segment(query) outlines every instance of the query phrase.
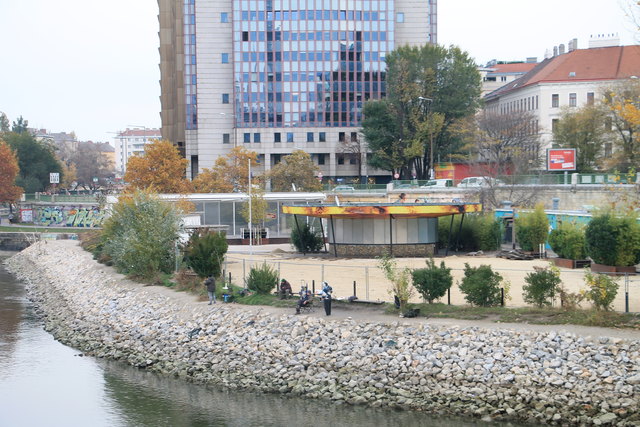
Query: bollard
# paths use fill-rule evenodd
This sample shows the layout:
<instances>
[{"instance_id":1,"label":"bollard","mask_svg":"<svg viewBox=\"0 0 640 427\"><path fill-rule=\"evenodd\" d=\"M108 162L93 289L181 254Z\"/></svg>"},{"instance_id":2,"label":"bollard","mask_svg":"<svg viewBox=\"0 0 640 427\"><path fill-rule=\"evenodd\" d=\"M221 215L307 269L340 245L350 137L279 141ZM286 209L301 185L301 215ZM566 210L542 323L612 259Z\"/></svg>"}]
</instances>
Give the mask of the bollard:
<instances>
[{"instance_id":1,"label":"bollard","mask_svg":"<svg viewBox=\"0 0 640 427\"><path fill-rule=\"evenodd\" d=\"M448 305L451 305L451 291L449 287L447 290L447 301Z\"/></svg>"},{"instance_id":2,"label":"bollard","mask_svg":"<svg viewBox=\"0 0 640 427\"><path fill-rule=\"evenodd\" d=\"M356 282L354 279L353 284L353 296L356 296Z\"/></svg>"},{"instance_id":3,"label":"bollard","mask_svg":"<svg viewBox=\"0 0 640 427\"><path fill-rule=\"evenodd\" d=\"M501 306L503 307L505 306L504 295L504 288L501 288Z\"/></svg>"},{"instance_id":4,"label":"bollard","mask_svg":"<svg viewBox=\"0 0 640 427\"><path fill-rule=\"evenodd\" d=\"M367 265L365 268L365 289L366 293L365 297L368 301L369 299L369 268Z\"/></svg>"}]
</instances>

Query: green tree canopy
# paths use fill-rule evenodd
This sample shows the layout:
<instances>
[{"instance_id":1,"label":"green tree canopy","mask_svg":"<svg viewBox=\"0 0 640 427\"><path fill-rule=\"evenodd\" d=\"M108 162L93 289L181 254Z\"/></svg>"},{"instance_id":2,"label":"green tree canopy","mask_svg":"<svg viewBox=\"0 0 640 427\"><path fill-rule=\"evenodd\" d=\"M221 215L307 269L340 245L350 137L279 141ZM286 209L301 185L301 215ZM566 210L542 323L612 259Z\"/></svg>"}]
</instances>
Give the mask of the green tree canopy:
<instances>
[{"instance_id":1,"label":"green tree canopy","mask_svg":"<svg viewBox=\"0 0 640 427\"><path fill-rule=\"evenodd\" d=\"M31 193L43 191L50 185L50 173L61 173L60 179L62 180L62 166L56 157L54 147L45 142L37 141L32 135L27 132L17 133L13 132L9 132L4 135L4 139L15 152L17 156L20 171L15 183L24 189L25 193Z\"/></svg>"},{"instance_id":2,"label":"green tree canopy","mask_svg":"<svg viewBox=\"0 0 640 427\"><path fill-rule=\"evenodd\" d=\"M28 121L24 119L21 115L17 120L12 123L12 127L11 131L15 133L23 133L27 132L28 128Z\"/></svg>"},{"instance_id":3,"label":"green tree canopy","mask_svg":"<svg viewBox=\"0 0 640 427\"><path fill-rule=\"evenodd\" d=\"M593 105L587 105L579 109L566 109L562 111L560 118L553 132L554 141L562 148L575 148L577 156L576 163L576 171L580 173L586 173L593 172L598 169L598 161L601 157L606 139L605 122L606 113L601 106Z\"/></svg>"},{"instance_id":4,"label":"green tree canopy","mask_svg":"<svg viewBox=\"0 0 640 427\"><path fill-rule=\"evenodd\" d=\"M309 154L302 150L295 150L289 155L283 157L281 162L271 168L268 176L271 180L271 187L272 191L281 191L285 192L292 191L292 184L294 184L297 191L319 191L323 188L317 177L320 168L314 164Z\"/></svg>"},{"instance_id":5,"label":"green tree canopy","mask_svg":"<svg viewBox=\"0 0 640 427\"><path fill-rule=\"evenodd\" d=\"M364 108L363 133L372 152L371 165L391 171L399 171L406 179L414 170L419 178L427 177L429 166L431 139L434 138L434 161L441 155L455 153L460 150L461 143L448 129L458 119L475 113L480 104L481 80L475 64L467 54L456 47L445 47L428 44L420 47L403 46L393 51L386 57L387 71L386 75L387 95L386 100L369 101ZM378 107L367 105L380 103Z\"/></svg>"}]
</instances>

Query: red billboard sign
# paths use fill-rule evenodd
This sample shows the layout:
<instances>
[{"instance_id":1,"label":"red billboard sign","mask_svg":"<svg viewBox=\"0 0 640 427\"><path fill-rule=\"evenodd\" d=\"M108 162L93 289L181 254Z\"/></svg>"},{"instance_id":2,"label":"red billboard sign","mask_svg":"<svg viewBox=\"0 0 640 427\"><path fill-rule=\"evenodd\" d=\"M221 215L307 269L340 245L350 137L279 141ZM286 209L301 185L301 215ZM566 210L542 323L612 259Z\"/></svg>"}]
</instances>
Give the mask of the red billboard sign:
<instances>
[{"instance_id":1,"label":"red billboard sign","mask_svg":"<svg viewBox=\"0 0 640 427\"><path fill-rule=\"evenodd\" d=\"M571 171L576 170L576 149L547 149L547 171Z\"/></svg>"}]
</instances>

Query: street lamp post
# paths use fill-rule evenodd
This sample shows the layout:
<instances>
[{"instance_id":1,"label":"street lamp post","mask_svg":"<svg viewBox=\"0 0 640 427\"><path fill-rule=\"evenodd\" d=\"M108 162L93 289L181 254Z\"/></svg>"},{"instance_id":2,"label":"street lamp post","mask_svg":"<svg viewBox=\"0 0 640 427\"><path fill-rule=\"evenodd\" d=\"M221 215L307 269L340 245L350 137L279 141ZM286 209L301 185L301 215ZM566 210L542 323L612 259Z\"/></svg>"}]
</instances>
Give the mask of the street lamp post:
<instances>
[{"instance_id":1,"label":"street lamp post","mask_svg":"<svg viewBox=\"0 0 640 427\"><path fill-rule=\"evenodd\" d=\"M429 124L430 142L430 152L429 173L429 179L435 179L434 166L434 154L433 133L432 124L431 107L434 99L421 96L417 98L422 101L427 101L429 106L428 113L427 113L431 121Z\"/></svg>"}]
</instances>

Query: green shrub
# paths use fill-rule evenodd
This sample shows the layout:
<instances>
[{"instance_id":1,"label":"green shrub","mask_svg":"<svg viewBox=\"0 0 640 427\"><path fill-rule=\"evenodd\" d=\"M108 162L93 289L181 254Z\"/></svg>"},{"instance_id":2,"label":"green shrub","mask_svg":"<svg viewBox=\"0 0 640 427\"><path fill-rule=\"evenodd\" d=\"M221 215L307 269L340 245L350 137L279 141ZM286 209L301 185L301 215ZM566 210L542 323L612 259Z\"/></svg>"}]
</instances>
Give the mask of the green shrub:
<instances>
[{"instance_id":1,"label":"green shrub","mask_svg":"<svg viewBox=\"0 0 640 427\"><path fill-rule=\"evenodd\" d=\"M398 269L396 260L386 252L384 255L378 258L378 266L383 272L388 281L392 283L392 287L389 291L390 295L398 298L400 305L400 311L404 312L405 307L413 293L413 289L410 285L411 271L409 268Z\"/></svg>"},{"instance_id":2,"label":"green shrub","mask_svg":"<svg viewBox=\"0 0 640 427\"><path fill-rule=\"evenodd\" d=\"M554 252L560 257L569 259L578 260L584 259L586 256L586 244L584 228L573 223L565 223L560 225L557 229L552 230L549 235L549 243Z\"/></svg>"},{"instance_id":3,"label":"green shrub","mask_svg":"<svg viewBox=\"0 0 640 427\"><path fill-rule=\"evenodd\" d=\"M252 267L247 278L247 287L259 294L268 294L274 290L277 284L278 278L278 272L274 269L265 263L264 263L259 267Z\"/></svg>"},{"instance_id":4,"label":"green shrub","mask_svg":"<svg viewBox=\"0 0 640 427\"><path fill-rule=\"evenodd\" d=\"M221 232L194 231L187 244L184 248L186 265L202 278L211 275L215 277L219 277L221 273L221 266L228 248L228 245L225 234Z\"/></svg>"},{"instance_id":5,"label":"green shrub","mask_svg":"<svg viewBox=\"0 0 640 427\"><path fill-rule=\"evenodd\" d=\"M102 243L102 250L100 257L108 256L112 259L115 266L122 273L148 281L154 281L159 279L162 273L169 273L174 269L175 255L175 243L178 238L180 216L173 205L160 200L154 195L141 191L137 191L131 195L121 196L117 204L112 207L112 214L104 223L101 237Z\"/></svg>"},{"instance_id":6,"label":"green shrub","mask_svg":"<svg viewBox=\"0 0 640 427\"><path fill-rule=\"evenodd\" d=\"M534 267L535 272L526 274L525 280L526 284L523 287L523 293L524 301L540 308L544 306L551 306L556 294L559 292L561 282L559 269L555 267L544 268L538 267Z\"/></svg>"},{"instance_id":7,"label":"green shrub","mask_svg":"<svg viewBox=\"0 0 640 427\"><path fill-rule=\"evenodd\" d=\"M586 249L588 255L592 258L595 263L616 266L631 266L640 262L640 226L633 217L616 217L609 213L606 213L595 217L590 221L585 230Z\"/></svg>"},{"instance_id":8,"label":"green shrub","mask_svg":"<svg viewBox=\"0 0 640 427\"><path fill-rule=\"evenodd\" d=\"M415 269L412 272L413 285L423 297L430 305L435 300L445 295L448 289L452 286L453 280L450 268L446 268L444 262L441 262L440 267L436 266L433 259L426 260L427 268Z\"/></svg>"},{"instance_id":9,"label":"green shrub","mask_svg":"<svg viewBox=\"0 0 640 427\"><path fill-rule=\"evenodd\" d=\"M323 248L324 244L323 237L311 228L309 224L305 223L299 225L299 231L296 225L292 226L291 237L291 242L298 252L318 252Z\"/></svg>"},{"instance_id":10,"label":"green shrub","mask_svg":"<svg viewBox=\"0 0 640 427\"><path fill-rule=\"evenodd\" d=\"M500 274L492 270L491 266L487 265L481 265L478 267L472 267L467 263L465 263L464 277L459 285L460 290L465 296L466 301L473 305L480 306L496 306L501 304L501 285L503 280Z\"/></svg>"},{"instance_id":11,"label":"green shrub","mask_svg":"<svg viewBox=\"0 0 640 427\"><path fill-rule=\"evenodd\" d=\"M609 310L617 294L619 286L616 278L603 274L593 274L590 272L585 273L585 282L587 286L587 290L583 291L584 297L591 302L597 310Z\"/></svg>"},{"instance_id":12,"label":"green shrub","mask_svg":"<svg viewBox=\"0 0 640 427\"><path fill-rule=\"evenodd\" d=\"M549 222L544 210L543 204L537 204L533 212L522 213L515 219L516 235L517 241L523 251L531 251L538 250L539 245L546 242L549 230Z\"/></svg>"},{"instance_id":13,"label":"green shrub","mask_svg":"<svg viewBox=\"0 0 640 427\"><path fill-rule=\"evenodd\" d=\"M462 226L462 230L460 230L461 215L454 216L453 226L451 226L451 217L441 217L438 222L438 235L439 247L445 248L449 240L449 250L458 250L467 252L480 250L487 251L497 250L499 248L501 239L501 222L490 214L466 214ZM449 239L449 231L451 228L451 236Z\"/></svg>"}]
</instances>

